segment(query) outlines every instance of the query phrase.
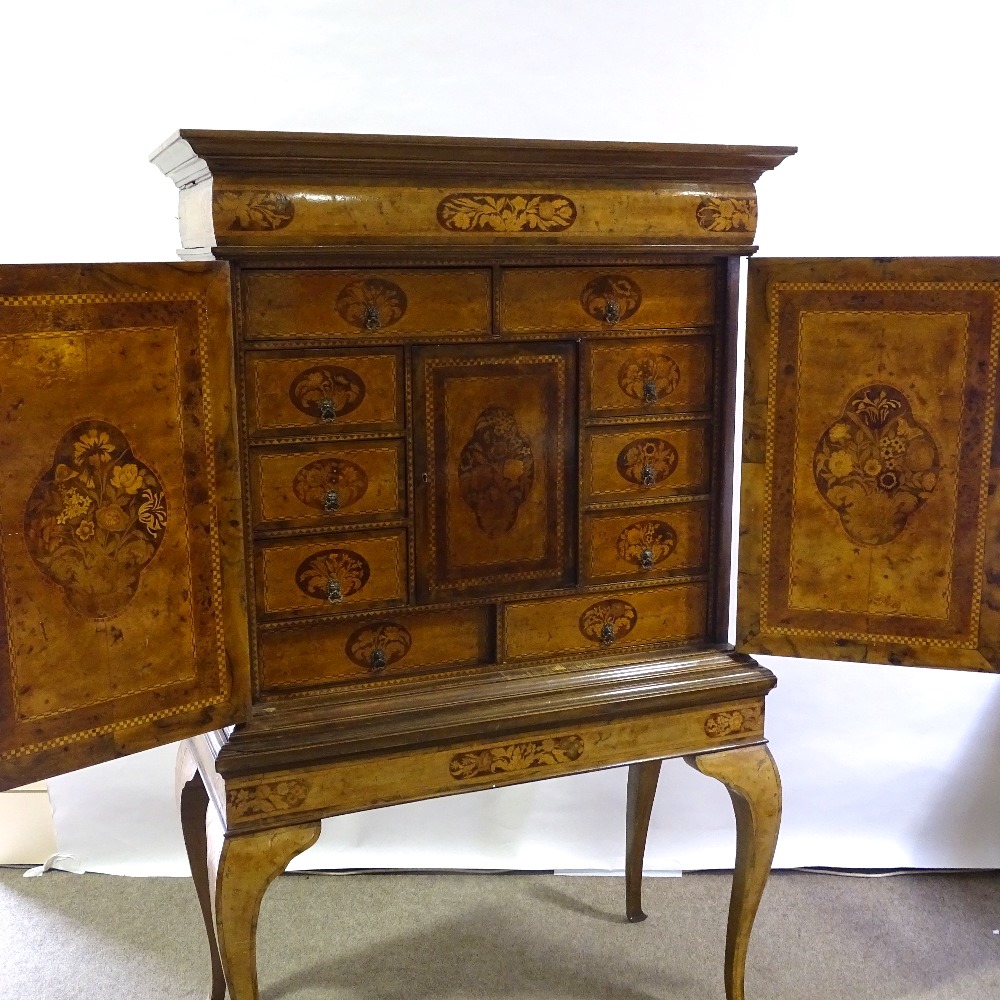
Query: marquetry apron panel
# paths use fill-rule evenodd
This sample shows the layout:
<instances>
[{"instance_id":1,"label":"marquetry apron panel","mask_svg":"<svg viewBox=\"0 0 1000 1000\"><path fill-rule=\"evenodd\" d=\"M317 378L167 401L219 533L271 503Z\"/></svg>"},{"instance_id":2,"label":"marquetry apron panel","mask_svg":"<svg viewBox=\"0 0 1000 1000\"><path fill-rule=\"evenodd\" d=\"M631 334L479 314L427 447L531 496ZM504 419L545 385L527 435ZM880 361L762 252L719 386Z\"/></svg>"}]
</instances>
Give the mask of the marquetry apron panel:
<instances>
[{"instance_id":1,"label":"marquetry apron panel","mask_svg":"<svg viewBox=\"0 0 1000 1000\"><path fill-rule=\"evenodd\" d=\"M706 267L621 268L515 268L502 271L500 317L503 330L514 333L545 332L594 332L604 335L625 331L711 326L715 319L715 269Z\"/></svg>"},{"instance_id":2,"label":"marquetry apron panel","mask_svg":"<svg viewBox=\"0 0 1000 1000\"><path fill-rule=\"evenodd\" d=\"M249 429L253 436L275 436L400 431L405 423L402 387L403 363L401 351L372 349L341 352L310 351L293 354L282 352L246 352L247 406Z\"/></svg>"},{"instance_id":3,"label":"marquetry apron panel","mask_svg":"<svg viewBox=\"0 0 1000 1000\"><path fill-rule=\"evenodd\" d=\"M590 429L585 432L581 462L585 498L594 501L632 500L674 495L708 492L711 475L711 440L710 423L702 422L637 425L630 429Z\"/></svg>"},{"instance_id":4,"label":"marquetry apron panel","mask_svg":"<svg viewBox=\"0 0 1000 1000\"><path fill-rule=\"evenodd\" d=\"M478 607L436 612L383 614L375 618L310 623L300 627L261 630L258 642L262 690L270 691L319 686L341 682L363 682L430 671L445 667L468 667L490 662L492 658L492 612L490 608Z\"/></svg>"},{"instance_id":5,"label":"marquetry apron panel","mask_svg":"<svg viewBox=\"0 0 1000 1000\"><path fill-rule=\"evenodd\" d=\"M597 654L663 643L681 643L702 640L705 635L708 592L706 583L602 592L507 604L503 609L503 658L510 660L550 657L560 654Z\"/></svg>"},{"instance_id":6,"label":"marquetry apron panel","mask_svg":"<svg viewBox=\"0 0 1000 1000\"><path fill-rule=\"evenodd\" d=\"M666 504L656 507L640 507L628 512L587 512L583 517L581 568L584 579L593 583L615 579L645 580L682 573L704 573L708 571L710 510L708 502Z\"/></svg>"},{"instance_id":7,"label":"marquetry apron panel","mask_svg":"<svg viewBox=\"0 0 1000 1000\"><path fill-rule=\"evenodd\" d=\"M650 415L679 411L696 412L710 409L712 400L713 341L709 336L586 342L581 350L586 412L595 417Z\"/></svg>"},{"instance_id":8,"label":"marquetry apron panel","mask_svg":"<svg viewBox=\"0 0 1000 1000\"><path fill-rule=\"evenodd\" d=\"M575 433L575 352L572 344L552 344L537 346L422 350L415 356L415 398L418 537L426 548L417 565L418 593L429 598L474 592L494 593L548 588L573 579L571 518Z\"/></svg>"},{"instance_id":9,"label":"marquetry apron panel","mask_svg":"<svg viewBox=\"0 0 1000 1000\"><path fill-rule=\"evenodd\" d=\"M322 539L311 538L307 541L283 541L258 545L256 552L258 603L266 616L322 614L358 609L371 605L400 603L406 599L406 535L404 530L383 533L345 536L337 535Z\"/></svg>"},{"instance_id":10,"label":"marquetry apron panel","mask_svg":"<svg viewBox=\"0 0 1000 1000\"><path fill-rule=\"evenodd\" d=\"M440 337L483 334L489 329L490 305L490 272L486 270L404 270L344 271L326 270L247 272L243 279L244 303L248 339L383 337L393 339L426 336Z\"/></svg>"},{"instance_id":11,"label":"marquetry apron panel","mask_svg":"<svg viewBox=\"0 0 1000 1000\"><path fill-rule=\"evenodd\" d=\"M252 507L255 525L261 527L295 527L361 520L377 520L398 516L405 511L405 450L402 441L387 440L360 445L286 446L282 448L252 449L249 456Z\"/></svg>"},{"instance_id":12,"label":"marquetry apron panel","mask_svg":"<svg viewBox=\"0 0 1000 1000\"><path fill-rule=\"evenodd\" d=\"M43 777L151 745L150 722L168 739L198 733L224 710L223 725L235 715L229 703L232 680L223 643L224 613L219 518L239 516L218 490L223 475L227 499L236 491L234 468L216 453L215 433L232 433L224 418L231 407L226 273L221 267L132 265L4 268L4 290L20 283L67 289L69 294L12 294L0 298L0 543L0 788L17 784L15 759L23 764L22 781L31 779L36 758ZM241 563L243 556L226 542L225 558ZM233 580L233 601L239 605L239 585Z\"/></svg>"},{"instance_id":13,"label":"marquetry apron panel","mask_svg":"<svg viewBox=\"0 0 1000 1000\"><path fill-rule=\"evenodd\" d=\"M755 650L803 655L986 669L1000 669L1000 457L997 434L998 360L1000 353L1000 267L995 260L903 260L891 261L769 261L754 270L749 335L754 360L748 390L748 445L745 450L739 638Z\"/></svg>"}]
</instances>

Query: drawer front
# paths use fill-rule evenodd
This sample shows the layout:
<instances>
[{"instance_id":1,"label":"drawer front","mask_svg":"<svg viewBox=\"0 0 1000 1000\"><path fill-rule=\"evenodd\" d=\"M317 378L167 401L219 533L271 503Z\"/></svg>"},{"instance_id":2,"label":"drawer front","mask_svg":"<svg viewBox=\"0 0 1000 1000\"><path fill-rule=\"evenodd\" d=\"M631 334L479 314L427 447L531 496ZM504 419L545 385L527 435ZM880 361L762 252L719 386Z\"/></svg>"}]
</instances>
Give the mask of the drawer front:
<instances>
[{"instance_id":1,"label":"drawer front","mask_svg":"<svg viewBox=\"0 0 1000 1000\"><path fill-rule=\"evenodd\" d=\"M492 661L492 615L490 609L481 607L443 612L429 612L414 614L382 615L374 619L309 623L303 626L262 631L259 636L259 659L262 690L314 687L337 683L367 681L451 667L478 666Z\"/></svg>"},{"instance_id":2,"label":"drawer front","mask_svg":"<svg viewBox=\"0 0 1000 1000\"><path fill-rule=\"evenodd\" d=\"M635 339L591 342L584 345L583 366L586 411L592 416L606 417L677 412L696 412L710 410L712 401L713 341L709 336L655 339Z\"/></svg>"},{"instance_id":3,"label":"drawer front","mask_svg":"<svg viewBox=\"0 0 1000 1000\"><path fill-rule=\"evenodd\" d=\"M709 570L710 507L707 502L669 504L653 508L638 508L628 512L592 512L584 514L581 566L584 579L591 583L621 579L655 579L681 573L703 573Z\"/></svg>"},{"instance_id":4,"label":"drawer front","mask_svg":"<svg viewBox=\"0 0 1000 1000\"><path fill-rule=\"evenodd\" d=\"M500 313L502 329L514 333L545 332L597 332L603 335L620 331L711 326L715 319L715 270L707 267L627 268L620 269L572 268L512 268L502 272Z\"/></svg>"},{"instance_id":5,"label":"drawer front","mask_svg":"<svg viewBox=\"0 0 1000 1000\"><path fill-rule=\"evenodd\" d=\"M260 271L244 274L243 285L247 339L287 339L384 337L388 339L472 335L488 333L490 312L490 271L484 270L419 270L353 271L319 270Z\"/></svg>"},{"instance_id":6,"label":"drawer front","mask_svg":"<svg viewBox=\"0 0 1000 1000\"><path fill-rule=\"evenodd\" d=\"M652 498L662 496L705 493L709 489L711 477L711 430L708 422L647 425L624 430L592 429L585 432L583 454L583 478L585 499L595 502Z\"/></svg>"},{"instance_id":7,"label":"drawer front","mask_svg":"<svg viewBox=\"0 0 1000 1000\"><path fill-rule=\"evenodd\" d=\"M369 519L377 520L403 514L405 510L404 447L402 441L385 441L358 446L330 445L314 448L287 446L283 449L253 449L249 461L252 505L255 527L293 527Z\"/></svg>"},{"instance_id":8,"label":"drawer front","mask_svg":"<svg viewBox=\"0 0 1000 1000\"><path fill-rule=\"evenodd\" d=\"M684 642L702 640L706 634L707 584L698 583L673 586L592 593L572 597L512 603L503 608L504 660L517 660L557 656L561 654L599 654L668 642Z\"/></svg>"},{"instance_id":9,"label":"drawer front","mask_svg":"<svg viewBox=\"0 0 1000 1000\"><path fill-rule=\"evenodd\" d=\"M332 536L326 539L258 545L256 553L258 604L264 616L280 616L290 614L328 614L341 610L355 610L366 606L402 603L406 598L406 532L399 531L351 536Z\"/></svg>"},{"instance_id":10,"label":"drawer front","mask_svg":"<svg viewBox=\"0 0 1000 1000\"><path fill-rule=\"evenodd\" d=\"M246 369L249 428L252 435L260 436L317 433L401 431L404 423L402 388L403 361L401 351L371 351L337 353L317 352L291 355L278 352L247 352Z\"/></svg>"}]
</instances>

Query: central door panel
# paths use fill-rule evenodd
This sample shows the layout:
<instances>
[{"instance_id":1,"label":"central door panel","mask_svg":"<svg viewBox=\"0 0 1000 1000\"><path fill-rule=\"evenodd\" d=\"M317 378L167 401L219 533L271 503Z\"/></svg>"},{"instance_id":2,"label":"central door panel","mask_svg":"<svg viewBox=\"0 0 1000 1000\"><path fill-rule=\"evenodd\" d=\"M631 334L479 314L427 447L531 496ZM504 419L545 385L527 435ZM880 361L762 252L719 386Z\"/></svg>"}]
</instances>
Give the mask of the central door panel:
<instances>
[{"instance_id":1,"label":"central door panel","mask_svg":"<svg viewBox=\"0 0 1000 1000\"><path fill-rule=\"evenodd\" d=\"M417 590L420 601L439 601L471 596L544 590L575 583L575 512L571 505L576 486L565 481L576 465L576 345L551 344L502 347L428 348L414 351L415 426L414 431L417 502Z\"/></svg>"}]
</instances>

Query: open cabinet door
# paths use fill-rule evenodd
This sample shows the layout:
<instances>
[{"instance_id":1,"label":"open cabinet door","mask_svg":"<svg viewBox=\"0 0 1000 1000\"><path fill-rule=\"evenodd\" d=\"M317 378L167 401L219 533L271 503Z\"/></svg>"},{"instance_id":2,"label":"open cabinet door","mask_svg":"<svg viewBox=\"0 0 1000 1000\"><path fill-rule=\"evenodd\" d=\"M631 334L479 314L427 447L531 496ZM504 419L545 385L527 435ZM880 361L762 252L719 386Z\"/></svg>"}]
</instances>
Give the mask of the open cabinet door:
<instances>
[{"instance_id":1,"label":"open cabinet door","mask_svg":"<svg viewBox=\"0 0 1000 1000\"><path fill-rule=\"evenodd\" d=\"M1000 323L1000 259L753 260L749 277L737 643L742 651L821 658L997 671L1000 665L1000 436L996 433Z\"/></svg>"},{"instance_id":2,"label":"open cabinet door","mask_svg":"<svg viewBox=\"0 0 1000 1000\"><path fill-rule=\"evenodd\" d=\"M212 263L0 267L0 790L236 722L246 711L248 680L240 494L233 416L233 356L228 265Z\"/></svg>"}]
</instances>

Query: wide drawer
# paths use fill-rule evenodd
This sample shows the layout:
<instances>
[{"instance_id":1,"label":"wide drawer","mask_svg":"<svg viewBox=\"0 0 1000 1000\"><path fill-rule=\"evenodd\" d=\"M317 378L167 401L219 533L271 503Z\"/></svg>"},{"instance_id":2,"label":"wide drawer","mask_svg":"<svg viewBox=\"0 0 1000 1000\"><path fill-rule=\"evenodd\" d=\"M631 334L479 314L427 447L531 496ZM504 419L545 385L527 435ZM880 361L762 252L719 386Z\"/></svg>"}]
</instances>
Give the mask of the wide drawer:
<instances>
[{"instance_id":1,"label":"wide drawer","mask_svg":"<svg viewBox=\"0 0 1000 1000\"><path fill-rule=\"evenodd\" d=\"M584 500L596 502L643 499L674 495L707 493L711 480L711 429L708 421L652 424L624 429L592 428L585 431L582 458Z\"/></svg>"},{"instance_id":2,"label":"wide drawer","mask_svg":"<svg viewBox=\"0 0 1000 1000\"><path fill-rule=\"evenodd\" d=\"M432 334L434 338L487 333L490 320L490 272L486 270L419 270L356 271L324 270L263 271L244 273L243 288L246 338L251 340L380 337L390 339L419 337Z\"/></svg>"},{"instance_id":3,"label":"wide drawer","mask_svg":"<svg viewBox=\"0 0 1000 1000\"><path fill-rule=\"evenodd\" d=\"M582 366L586 413L594 417L608 417L666 413L706 411L712 407L713 341L712 336L655 338L592 341L584 345Z\"/></svg>"},{"instance_id":4,"label":"wide drawer","mask_svg":"<svg viewBox=\"0 0 1000 1000\"><path fill-rule=\"evenodd\" d=\"M554 657L565 654L598 654L666 643L694 642L705 637L708 593L707 583L582 594L578 596L511 603L503 608L503 660L514 660Z\"/></svg>"},{"instance_id":5,"label":"wide drawer","mask_svg":"<svg viewBox=\"0 0 1000 1000\"><path fill-rule=\"evenodd\" d=\"M608 269L586 268L513 268L502 271L500 293L500 321L503 330L511 333L599 331L603 336L613 332L711 326L715 320L715 290L716 274L712 266Z\"/></svg>"},{"instance_id":6,"label":"wide drawer","mask_svg":"<svg viewBox=\"0 0 1000 1000\"><path fill-rule=\"evenodd\" d=\"M583 517L581 570L585 582L596 583L618 579L655 579L681 573L707 573L709 561L710 507L706 501L692 503L673 503L651 508L637 508L627 512L607 511L585 513Z\"/></svg>"},{"instance_id":7,"label":"wide drawer","mask_svg":"<svg viewBox=\"0 0 1000 1000\"><path fill-rule=\"evenodd\" d=\"M300 626L260 631L258 645L262 689L267 690L321 686L326 684L372 680L450 667L468 667L492 661L492 608L478 607L437 612L382 615L375 619L320 622L312 622Z\"/></svg>"},{"instance_id":8,"label":"wide drawer","mask_svg":"<svg viewBox=\"0 0 1000 1000\"><path fill-rule=\"evenodd\" d=\"M355 610L371 605L401 604L406 598L406 531L397 530L388 532L271 543L258 543L256 549L258 605L264 616L277 617L292 614L328 614L343 610Z\"/></svg>"},{"instance_id":9,"label":"wide drawer","mask_svg":"<svg viewBox=\"0 0 1000 1000\"><path fill-rule=\"evenodd\" d=\"M250 451L249 464L253 519L256 527L294 527L362 520L376 520L401 515L405 510L405 449L402 441L386 440L359 445L285 446L281 448L257 448Z\"/></svg>"},{"instance_id":10,"label":"wide drawer","mask_svg":"<svg viewBox=\"0 0 1000 1000\"><path fill-rule=\"evenodd\" d=\"M403 361L401 350L362 350L337 353L317 351L292 354L283 352L247 352L246 357L247 407L250 434L265 436L401 431L404 423L404 410L402 386Z\"/></svg>"}]
</instances>

